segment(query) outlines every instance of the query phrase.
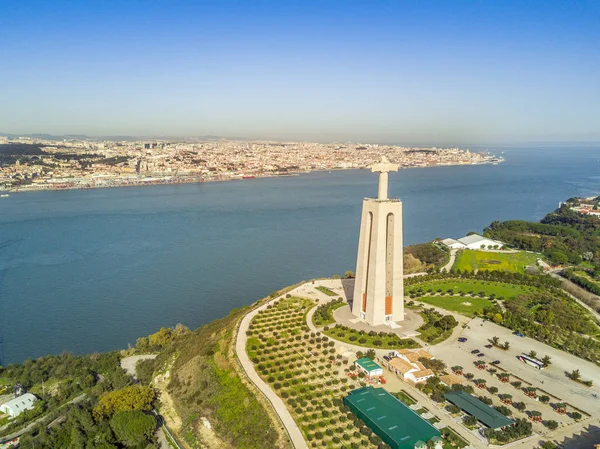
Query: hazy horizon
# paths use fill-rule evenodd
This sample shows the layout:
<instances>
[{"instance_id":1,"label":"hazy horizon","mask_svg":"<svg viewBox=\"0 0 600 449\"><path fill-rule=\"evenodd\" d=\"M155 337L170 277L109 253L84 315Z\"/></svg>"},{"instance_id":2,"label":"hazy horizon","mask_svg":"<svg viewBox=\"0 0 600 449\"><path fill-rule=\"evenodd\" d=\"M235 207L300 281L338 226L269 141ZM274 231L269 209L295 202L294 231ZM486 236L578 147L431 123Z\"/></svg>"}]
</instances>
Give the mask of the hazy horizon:
<instances>
[{"instance_id":1,"label":"hazy horizon","mask_svg":"<svg viewBox=\"0 0 600 449\"><path fill-rule=\"evenodd\" d=\"M301 2L240 2L132 1L126 2L8 1L0 18L0 82L5 87L0 115L0 131L12 134L84 134L90 136L238 136L248 140L345 141L388 144L460 146L554 143L590 144L600 142L600 26L600 3L591 1L475 2Z\"/></svg>"}]
</instances>

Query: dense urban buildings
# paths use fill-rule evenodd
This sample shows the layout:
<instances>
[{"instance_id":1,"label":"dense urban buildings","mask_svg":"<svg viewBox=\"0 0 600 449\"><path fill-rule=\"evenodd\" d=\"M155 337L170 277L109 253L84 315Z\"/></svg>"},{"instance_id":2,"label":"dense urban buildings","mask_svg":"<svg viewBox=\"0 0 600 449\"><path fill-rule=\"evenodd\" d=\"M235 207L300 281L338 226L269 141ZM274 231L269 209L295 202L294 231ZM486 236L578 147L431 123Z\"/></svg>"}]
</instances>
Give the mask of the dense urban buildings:
<instances>
[{"instance_id":1,"label":"dense urban buildings","mask_svg":"<svg viewBox=\"0 0 600 449\"><path fill-rule=\"evenodd\" d=\"M454 148L419 148L368 144L288 142L225 140L195 140L123 141L97 142L89 140L65 140L61 141L30 138L14 138L0 137L0 189L23 190L90 188L167 183L201 182L296 174L312 171L365 168L380 160L383 154L402 168L447 165L464 165L494 163L501 161L492 155Z\"/></svg>"}]
</instances>

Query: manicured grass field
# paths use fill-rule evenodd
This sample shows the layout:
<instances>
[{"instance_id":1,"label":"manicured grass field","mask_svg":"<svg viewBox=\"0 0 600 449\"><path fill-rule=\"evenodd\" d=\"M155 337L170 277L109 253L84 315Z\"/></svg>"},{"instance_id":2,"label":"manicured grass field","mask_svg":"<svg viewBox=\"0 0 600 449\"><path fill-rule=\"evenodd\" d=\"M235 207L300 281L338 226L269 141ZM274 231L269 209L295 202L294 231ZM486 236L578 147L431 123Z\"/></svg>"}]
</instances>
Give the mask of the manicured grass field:
<instances>
[{"instance_id":1,"label":"manicured grass field","mask_svg":"<svg viewBox=\"0 0 600 449\"><path fill-rule=\"evenodd\" d=\"M493 305L488 299L475 297L465 297L455 296L451 297L447 296L425 296L414 300L418 301L447 310L456 312L466 316L472 317L475 316L475 312L480 314L484 308Z\"/></svg>"},{"instance_id":2,"label":"manicured grass field","mask_svg":"<svg viewBox=\"0 0 600 449\"><path fill-rule=\"evenodd\" d=\"M466 279L447 279L445 280L433 281L412 285L407 288L407 294L411 295L411 292L421 291L425 294L430 293L435 293L440 289L444 291L453 290L454 294L474 292L472 294L479 295L482 291L485 297L493 295L507 299L513 298L521 294L531 292L538 291L536 288L523 285L510 284L499 282L485 281Z\"/></svg>"},{"instance_id":3,"label":"manicured grass field","mask_svg":"<svg viewBox=\"0 0 600 449\"><path fill-rule=\"evenodd\" d=\"M487 270L491 271L496 270L523 273L526 266L531 265L535 265L539 255L523 252L512 253L490 252L474 250L463 250L458 252L456 260L453 268L463 271Z\"/></svg>"}]
</instances>

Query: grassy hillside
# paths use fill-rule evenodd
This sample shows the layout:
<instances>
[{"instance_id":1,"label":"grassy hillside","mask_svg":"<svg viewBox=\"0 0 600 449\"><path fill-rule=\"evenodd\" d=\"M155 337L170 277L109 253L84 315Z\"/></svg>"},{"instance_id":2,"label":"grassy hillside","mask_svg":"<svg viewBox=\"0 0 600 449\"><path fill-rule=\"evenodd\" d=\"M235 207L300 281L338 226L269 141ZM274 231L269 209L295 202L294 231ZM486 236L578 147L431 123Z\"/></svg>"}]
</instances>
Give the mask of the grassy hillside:
<instances>
[{"instance_id":1,"label":"grassy hillside","mask_svg":"<svg viewBox=\"0 0 600 449\"><path fill-rule=\"evenodd\" d=\"M504 253L473 250L463 250L458 252L456 261L453 268L461 271L470 270L497 270L524 273L525 266L536 266L537 259L541 256L526 252Z\"/></svg>"},{"instance_id":2,"label":"grassy hillside","mask_svg":"<svg viewBox=\"0 0 600 449\"><path fill-rule=\"evenodd\" d=\"M142 362L137 366L141 382L152 381L161 392L161 402L160 411L181 442L191 448L209 447L230 448L254 448L259 447L286 448L290 447L270 411L262 402L262 397L248 386L239 373L233 350L238 322L249 309L245 308L232 311L228 316L210 323L176 338L164 347L156 359Z\"/></svg>"}]
</instances>

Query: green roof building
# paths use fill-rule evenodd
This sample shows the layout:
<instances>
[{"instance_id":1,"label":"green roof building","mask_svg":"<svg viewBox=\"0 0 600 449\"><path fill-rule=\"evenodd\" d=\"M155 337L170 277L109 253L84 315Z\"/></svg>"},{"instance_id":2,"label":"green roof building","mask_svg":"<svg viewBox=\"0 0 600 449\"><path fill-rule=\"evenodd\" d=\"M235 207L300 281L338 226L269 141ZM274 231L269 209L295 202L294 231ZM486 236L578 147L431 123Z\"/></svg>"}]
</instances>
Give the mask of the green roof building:
<instances>
[{"instance_id":1,"label":"green roof building","mask_svg":"<svg viewBox=\"0 0 600 449\"><path fill-rule=\"evenodd\" d=\"M481 422L492 429L496 429L511 425L516 421L510 419L492 407L488 406L477 398L461 390L447 393L445 397L447 400L461 408L462 410L478 419Z\"/></svg>"},{"instance_id":2,"label":"green roof building","mask_svg":"<svg viewBox=\"0 0 600 449\"><path fill-rule=\"evenodd\" d=\"M355 361L355 365L368 376L370 377L383 376L383 368L371 359L366 357L364 357Z\"/></svg>"},{"instance_id":3,"label":"green roof building","mask_svg":"<svg viewBox=\"0 0 600 449\"><path fill-rule=\"evenodd\" d=\"M368 386L352 391L343 401L368 427L393 449L414 449L417 443L424 443L435 437L440 437L440 433L435 427L382 388L376 388Z\"/></svg>"}]
</instances>

